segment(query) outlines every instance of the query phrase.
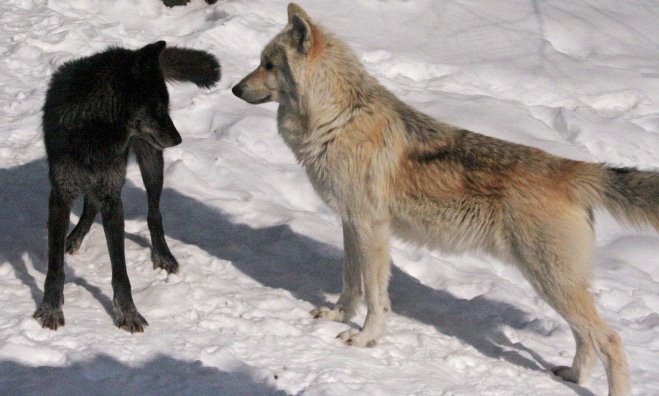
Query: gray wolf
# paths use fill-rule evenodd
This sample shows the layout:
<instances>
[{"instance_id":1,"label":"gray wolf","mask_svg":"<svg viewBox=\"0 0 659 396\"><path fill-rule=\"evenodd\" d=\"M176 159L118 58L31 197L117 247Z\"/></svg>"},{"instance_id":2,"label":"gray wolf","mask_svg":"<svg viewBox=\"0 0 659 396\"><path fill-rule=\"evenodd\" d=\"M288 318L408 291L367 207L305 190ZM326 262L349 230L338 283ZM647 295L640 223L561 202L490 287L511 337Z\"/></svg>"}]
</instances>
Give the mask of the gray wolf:
<instances>
[{"instance_id":1,"label":"gray wolf","mask_svg":"<svg viewBox=\"0 0 659 396\"><path fill-rule=\"evenodd\" d=\"M45 328L56 330L65 323L63 312L64 252L76 253L100 210L111 262L115 325L130 332L141 332L148 323L139 313L133 302L124 253L124 222L121 192L125 180L128 155L133 150L138 162L148 196L148 225L151 235L153 264L171 273L178 271L178 263L170 251L165 240L159 203L163 185L163 149L180 144L182 140L168 113L169 98L165 80L190 81L202 87L211 87L220 77L220 66L214 56L204 51L173 47L167 48L163 40L136 50L115 48L66 63L57 69L50 80L43 108L43 127L51 187L48 220L48 264L43 301L34 314L34 318ZM84 196L84 208L79 222L70 234L66 236L72 204L80 196Z\"/></svg>"},{"instance_id":2,"label":"gray wolf","mask_svg":"<svg viewBox=\"0 0 659 396\"><path fill-rule=\"evenodd\" d=\"M455 253L479 251L516 265L540 296L567 321L576 339L577 351L571 367L557 367L552 371L564 380L583 383L598 356L606 368L610 395L629 395L629 379L626 360L619 335L600 319L588 288L593 252L593 209L602 206L622 221L659 228L659 172L615 168L560 158L530 147L514 144L454 127L428 117L400 101L364 71L356 56L340 41L312 21L298 5L288 5L288 24L262 51L260 65L233 88L233 93L251 104L278 101L277 123L279 132L304 168L315 190L342 219L344 242L343 290L334 308L322 307L311 312L314 317L348 322L354 315L357 302L364 294L368 311L362 330L348 329L337 336L348 345L374 346L385 330L385 319L391 308L387 289L390 276L389 240L392 235L412 243Z\"/></svg>"}]
</instances>

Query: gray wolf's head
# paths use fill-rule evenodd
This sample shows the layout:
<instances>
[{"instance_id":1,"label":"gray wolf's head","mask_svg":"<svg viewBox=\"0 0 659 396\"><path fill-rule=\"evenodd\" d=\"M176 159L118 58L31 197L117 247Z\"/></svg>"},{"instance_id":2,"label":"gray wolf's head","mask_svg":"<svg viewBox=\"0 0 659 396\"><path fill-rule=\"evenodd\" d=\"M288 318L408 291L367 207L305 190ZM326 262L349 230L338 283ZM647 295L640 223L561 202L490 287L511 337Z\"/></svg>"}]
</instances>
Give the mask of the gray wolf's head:
<instances>
[{"instance_id":1,"label":"gray wolf's head","mask_svg":"<svg viewBox=\"0 0 659 396\"><path fill-rule=\"evenodd\" d=\"M273 101L281 103L292 102L297 102L299 95L299 80L304 74L304 70L311 64L321 48L322 35L303 9L291 2L288 7L288 23L281 33L276 36L263 50L259 66L240 81L232 90L236 96L252 104L259 104Z\"/></svg>"}]
</instances>

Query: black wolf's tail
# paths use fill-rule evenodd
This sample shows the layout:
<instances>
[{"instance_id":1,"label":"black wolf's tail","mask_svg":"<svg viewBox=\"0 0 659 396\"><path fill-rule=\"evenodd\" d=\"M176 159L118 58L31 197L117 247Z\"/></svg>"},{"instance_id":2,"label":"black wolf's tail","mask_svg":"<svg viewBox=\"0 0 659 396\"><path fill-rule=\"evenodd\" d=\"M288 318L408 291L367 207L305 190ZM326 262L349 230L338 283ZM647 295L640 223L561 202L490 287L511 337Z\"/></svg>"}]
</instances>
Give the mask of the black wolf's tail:
<instances>
[{"instance_id":1,"label":"black wolf's tail","mask_svg":"<svg viewBox=\"0 0 659 396\"><path fill-rule=\"evenodd\" d=\"M659 172L643 171L632 168L606 168L601 194L602 204L617 218L635 225L645 225L649 224L659 231Z\"/></svg>"},{"instance_id":2,"label":"black wolf's tail","mask_svg":"<svg viewBox=\"0 0 659 396\"><path fill-rule=\"evenodd\" d=\"M175 47L166 47L162 52L159 59L160 65L165 79L169 81L174 81L191 82L202 88L209 88L214 86L221 78L221 67L216 57L208 52L194 49Z\"/></svg>"}]
</instances>

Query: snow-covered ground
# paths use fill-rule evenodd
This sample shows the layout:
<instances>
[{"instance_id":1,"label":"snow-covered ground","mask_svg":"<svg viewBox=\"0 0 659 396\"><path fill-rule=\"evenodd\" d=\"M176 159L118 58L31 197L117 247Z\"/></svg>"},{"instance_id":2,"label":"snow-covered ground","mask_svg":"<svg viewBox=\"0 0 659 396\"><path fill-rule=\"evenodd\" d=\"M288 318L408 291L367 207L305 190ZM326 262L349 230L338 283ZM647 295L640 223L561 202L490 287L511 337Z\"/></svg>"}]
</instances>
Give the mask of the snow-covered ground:
<instances>
[{"instance_id":1,"label":"snow-covered ground","mask_svg":"<svg viewBox=\"0 0 659 396\"><path fill-rule=\"evenodd\" d=\"M546 372L551 366L571 363L575 343L565 322L537 296L514 268L486 257L444 255L393 242L392 310L385 338L373 349L350 348L334 338L347 324L313 320L307 312L324 301L335 302L339 295L342 239L340 221L314 194L304 173L276 132L275 104L252 106L234 97L229 89L258 63L260 50L286 23L286 0L221 0L210 6L201 0L171 10L155 0L4 0L0 5L0 281L0 394L7 395L212 395L605 395L606 375L599 364L586 388L562 382ZM572 158L652 169L659 168L659 2L605 0L501 1L365 0L299 1L310 15L351 44L369 71L405 101L427 113L460 126ZM219 86L207 91L183 84L170 85L172 117L185 142L167 150L162 212L169 243L182 268L178 276L151 269L145 194L136 164L131 164L124 192L127 258L136 306L150 323L144 334L132 335L113 326L109 259L100 222L93 226L78 255L66 258L65 326L56 332L42 329L31 316L42 297L47 262L46 229L48 184L39 114L50 74L62 63L115 45L136 48L162 38L171 44L208 50L220 58L224 74ZM632 230L616 224L608 214L597 213L597 253L592 290L602 316L621 334L628 356L634 395L659 395L659 237L655 231ZM82 210L78 204L71 219L74 223ZM364 308L354 324L361 324Z\"/></svg>"}]
</instances>

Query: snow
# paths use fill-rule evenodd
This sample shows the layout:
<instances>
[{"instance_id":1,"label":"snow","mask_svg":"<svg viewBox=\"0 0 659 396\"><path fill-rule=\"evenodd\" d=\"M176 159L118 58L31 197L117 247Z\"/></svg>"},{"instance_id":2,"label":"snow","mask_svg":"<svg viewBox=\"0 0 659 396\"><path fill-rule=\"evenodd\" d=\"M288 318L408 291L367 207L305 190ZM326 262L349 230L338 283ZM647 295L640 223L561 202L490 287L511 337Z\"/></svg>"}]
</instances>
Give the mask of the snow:
<instances>
[{"instance_id":1,"label":"snow","mask_svg":"<svg viewBox=\"0 0 659 396\"><path fill-rule=\"evenodd\" d=\"M599 395L607 393L605 372L599 364L586 387L561 382L546 371L554 365L570 365L575 341L564 321L542 301L514 268L486 257L445 255L393 242L392 313L385 336L375 349L349 348L335 339L336 334L363 321L365 306L352 324L313 320L308 311L325 302L336 302L341 289L342 236L339 219L317 197L276 130L276 104L252 106L234 97L229 88L257 65L261 48L287 23L285 0L221 0L210 6L201 0L170 9L155 0L5 0L0 6L0 207L0 395L166 394L179 395ZM570 158L652 169L659 168L659 1L499 1L365 0L299 1L311 17L348 42L371 73L406 102L435 117L486 134L537 147ZM217 87L207 91L185 84L170 84L171 114L185 142L166 151L165 188L161 205L169 244L182 269L176 276L151 268L144 188L136 165L132 163L123 193L126 217L126 253L136 306L150 323L144 334L130 334L113 327L109 259L100 222L93 226L78 255L66 257L65 326L56 332L42 329L31 316L42 297L47 261L46 230L48 183L40 116L49 76L61 63L116 45L136 48L159 39L212 52L222 61L223 77ZM607 213L597 212L597 251L592 288L600 314L622 337L628 357L634 395L659 395L659 237L655 231L629 229L615 223ZM79 203L71 217L74 223L82 211Z\"/></svg>"}]
</instances>

